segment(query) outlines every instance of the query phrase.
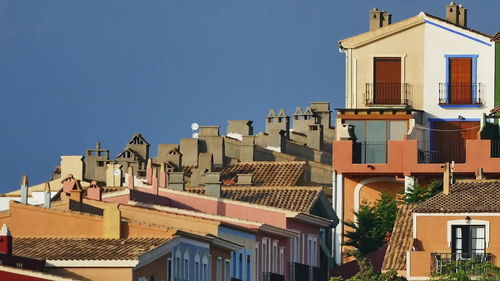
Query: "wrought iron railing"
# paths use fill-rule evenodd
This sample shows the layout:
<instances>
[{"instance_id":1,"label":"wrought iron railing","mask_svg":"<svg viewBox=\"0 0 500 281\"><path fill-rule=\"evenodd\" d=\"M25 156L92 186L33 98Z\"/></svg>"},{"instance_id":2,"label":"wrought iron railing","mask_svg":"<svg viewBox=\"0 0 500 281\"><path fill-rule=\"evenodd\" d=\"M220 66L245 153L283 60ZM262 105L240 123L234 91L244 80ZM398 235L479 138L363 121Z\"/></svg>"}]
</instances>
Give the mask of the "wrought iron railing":
<instances>
[{"instance_id":1,"label":"wrought iron railing","mask_svg":"<svg viewBox=\"0 0 500 281\"><path fill-rule=\"evenodd\" d=\"M387 141L365 141L363 142L354 142L353 147L353 163L366 164L387 163Z\"/></svg>"},{"instance_id":2,"label":"wrought iron railing","mask_svg":"<svg viewBox=\"0 0 500 281\"><path fill-rule=\"evenodd\" d=\"M418 163L442 163L449 162L453 161L457 163L465 163L466 158L466 154L465 141L449 142L434 142L432 143L428 141L418 141L418 147L417 151Z\"/></svg>"},{"instance_id":3,"label":"wrought iron railing","mask_svg":"<svg viewBox=\"0 0 500 281\"><path fill-rule=\"evenodd\" d=\"M470 275L480 275L486 273L490 270L489 266L492 261L492 255L488 253L431 253L431 260L432 258L431 264L432 268L431 269L433 273L443 274L447 274L454 273L458 271L462 271L466 272Z\"/></svg>"},{"instance_id":4,"label":"wrought iron railing","mask_svg":"<svg viewBox=\"0 0 500 281\"><path fill-rule=\"evenodd\" d=\"M321 268L307 265L299 263L292 262L290 268L290 280L293 281L307 281L326 280L327 278L327 271L323 272L322 273Z\"/></svg>"},{"instance_id":5,"label":"wrought iron railing","mask_svg":"<svg viewBox=\"0 0 500 281\"><path fill-rule=\"evenodd\" d=\"M365 101L367 105L409 105L411 101L410 92L410 85L406 83L366 83L365 96Z\"/></svg>"},{"instance_id":6,"label":"wrought iron railing","mask_svg":"<svg viewBox=\"0 0 500 281\"><path fill-rule=\"evenodd\" d=\"M474 105L474 104L478 105L483 104L483 99L484 85L480 83L439 83L439 104L446 105L463 105L467 104Z\"/></svg>"}]
</instances>

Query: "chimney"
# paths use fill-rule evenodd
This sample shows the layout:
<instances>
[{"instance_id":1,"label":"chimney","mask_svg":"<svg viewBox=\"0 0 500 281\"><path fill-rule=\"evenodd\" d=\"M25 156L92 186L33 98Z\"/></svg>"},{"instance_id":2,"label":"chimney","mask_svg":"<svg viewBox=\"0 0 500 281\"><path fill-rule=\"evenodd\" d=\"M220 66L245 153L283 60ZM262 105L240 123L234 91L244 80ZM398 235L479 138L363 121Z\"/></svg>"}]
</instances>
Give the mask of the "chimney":
<instances>
[{"instance_id":1,"label":"chimney","mask_svg":"<svg viewBox=\"0 0 500 281\"><path fill-rule=\"evenodd\" d=\"M211 173L207 173L205 176L205 195L219 198L221 194L221 188L220 173L218 172L213 172Z\"/></svg>"},{"instance_id":2,"label":"chimney","mask_svg":"<svg viewBox=\"0 0 500 281\"><path fill-rule=\"evenodd\" d=\"M71 174L77 179L83 179L84 170L83 166L84 164L82 160L84 156L78 155L76 156L61 156L61 176Z\"/></svg>"},{"instance_id":3,"label":"chimney","mask_svg":"<svg viewBox=\"0 0 500 281\"><path fill-rule=\"evenodd\" d=\"M328 129L331 128L331 117L330 102L310 102L310 106L319 119L317 123L322 124L324 129Z\"/></svg>"},{"instance_id":4,"label":"chimney","mask_svg":"<svg viewBox=\"0 0 500 281\"><path fill-rule=\"evenodd\" d=\"M450 193L451 177L450 164L451 163L447 162L445 163L444 164L443 183L443 194L447 195L451 194Z\"/></svg>"},{"instance_id":5,"label":"chimney","mask_svg":"<svg viewBox=\"0 0 500 281\"><path fill-rule=\"evenodd\" d=\"M182 154L182 158L181 162L182 166L191 166L189 167L197 166L198 162L198 155L199 151L198 144L198 139L196 138L182 138L180 142L180 153Z\"/></svg>"},{"instance_id":6,"label":"chimney","mask_svg":"<svg viewBox=\"0 0 500 281\"><path fill-rule=\"evenodd\" d=\"M44 192L44 208L50 208L51 206L51 194L50 183L48 182L45 183Z\"/></svg>"},{"instance_id":7,"label":"chimney","mask_svg":"<svg viewBox=\"0 0 500 281\"><path fill-rule=\"evenodd\" d=\"M278 114L276 115L274 109L271 109L266 117L266 133L271 134L276 133L274 132L284 131L285 133L285 137L289 139L290 125L290 117L286 115L286 113L284 109L280 109Z\"/></svg>"},{"instance_id":8,"label":"chimney","mask_svg":"<svg viewBox=\"0 0 500 281\"><path fill-rule=\"evenodd\" d=\"M12 237L9 229L7 225L5 224L4 223L0 230L0 253L11 255L12 253Z\"/></svg>"},{"instance_id":9,"label":"chimney","mask_svg":"<svg viewBox=\"0 0 500 281\"><path fill-rule=\"evenodd\" d=\"M159 187L164 188L168 187L167 186L167 181L166 164L164 163L163 162L160 166L159 186Z\"/></svg>"},{"instance_id":10,"label":"chimney","mask_svg":"<svg viewBox=\"0 0 500 281\"><path fill-rule=\"evenodd\" d=\"M87 189L87 198L95 200L102 201L102 187L98 185L99 184L95 181L92 181L90 185Z\"/></svg>"},{"instance_id":11,"label":"chimney","mask_svg":"<svg viewBox=\"0 0 500 281\"><path fill-rule=\"evenodd\" d=\"M158 179L157 168L154 168L153 171L151 186L152 184L152 190L153 194L158 195L158 183L159 185Z\"/></svg>"},{"instance_id":12,"label":"chimney","mask_svg":"<svg viewBox=\"0 0 500 281\"><path fill-rule=\"evenodd\" d=\"M314 124L309 126L307 134L307 146L314 149L319 150L321 150L321 148L323 141L323 125L319 124Z\"/></svg>"},{"instance_id":13,"label":"chimney","mask_svg":"<svg viewBox=\"0 0 500 281\"><path fill-rule=\"evenodd\" d=\"M199 162L198 167L200 170L202 174L206 172L211 172L213 167L213 157L212 153L200 153L199 156Z\"/></svg>"},{"instance_id":14,"label":"chimney","mask_svg":"<svg viewBox=\"0 0 500 281\"><path fill-rule=\"evenodd\" d=\"M133 169L131 165L130 167L129 165L127 174L127 178L128 182L127 180L128 188L130 189L134 189L134 182Z\"/></svg>"},{"instance_id":15,"label":"chimney","mask_svg":"<svg viewBox=\"0 0 500 281\"><path fill-rule=\"evenodd\" d=\"M152 184L153 171L152 164L152 159L148 159L147 161L146 172L146 183L150 185Z\"/></svg>"},{"instance_id":16,"label":"chimney","mask_svg":"<svg viewBox=\"0 0 500 281\"><path fill-rule=\"evenodd\" d=\"M479 168L476 174L476 180L484 180L485 178L483 168Z\"/></svg>"},{"instance_id":17,"label":"chimney","mask_svg":"<svg viewBox=\"0 0 500 281\"><path fill-rule=\"evenodd\" d=\"M253 135L253 129L252 125L253 121L247 120L228 120L227 132L227 136L233 138L237 139L241 141L244 136L249 136Z\"/></svg>"},{"instance_id":18,"label":"chimney","mask_svg":"<svg viewBox=\"0 0 500 281\"><path fill-rule=\"evenodd\" d=\"M173 190L184 191L185 189L184 172L171 172L169 173L168 174L168 188Z\"/></svg>"},{"instance_id":19,"label":"chimney","mask_svg":"<svg viewBox=\"0 0 500 281\"><path fill-rule=\"evenodd\" d=\"M385 11L379 10L377 8L373 8L369 13L370 17L369 24L370 22L370 31L373 31L391 24L392 17L393 16Z\"/></svg>"},{"instance_id":20,"label":"chimney","mask_svg":"<svg viewBox=\"0 0 500 281\"><path fill-rule=\"evenodd\" d=\"M204 152L211 153L213 157L213 163L215 168L222 168L224 165L225 148L224 137L219 135L219 126L200 126L199 140L200 148L200 152Z\"/></svg>"},{"instance_id":21,"label":"chimney","mask_svg":"<svg viewBox=\"0 0 500 281\"><path fill-rule=\"evenodd\" d=\"M451 2L446 7L446 20L456 25L462 26L463 27L467 27L467 9L465 8L461 5L456 5L453 1Z\"/></svg>"},{"instance_id":22,"label":"chimney","mask_svg":"<svg viewBox=\"0 0 500 281\"><path fill-rule=\"evenodd\" d=\"M106 179L106 186L122 186L122 170L121 172L122 165L117 163L109 163L111 164L107 164Z\"/></svg>"},{"instance_id":23,"label":"chimney","mask_svg":"<svg viewBox=\"0 0 500 281\"><path fill-rule=\"evenodd\" d=\"M121 230L120 226L121 222L121 214L119 209L119 205L116 203L107 203L104 208L103 217L104 229L103 238L114 239L121 239Z\"/></svg>"},{"instance_id":24,"label":"chimney","mask_svg":"<svg viewBox=\"0 0 500 281\"><path fill-rule=\"evenodd\" d=\"M67 194L69 194L73 188L74 184L75 184L75 180L72 174L68 174L61 182L63 185L63 192Z\"/></svg>"},{"instance_id":25,"label":"chimney","mask_svg":"<svg viewBox=\"0 0 500 281\"><path fill-rule=\"evenodd\" d=\"M253 174L237 174L237 183L238 185L247 186L251 186L252 184L252 182Z\"/></svg>"},{"instance_id":26,"label":"chimney","mask_svg":"<svg viewBox=\"0 0 500 281\"><path fill-rule=\"evenodd\" d=\"M28 176L26 175L22 175L21 184L21 203L24 204L28 204Z\"/></svg>"},{"instance_id":27,"label":"chimney","mask_svg":"<svg viewBox=\"0 0 500 281\"><path fill-rule=\"evenodd\" d=\"M240 151L239 153L240 155L239 160L242 161L254 161L254 154L255 136L243 136L240 147Z\"/></svg>"}]
</instances>

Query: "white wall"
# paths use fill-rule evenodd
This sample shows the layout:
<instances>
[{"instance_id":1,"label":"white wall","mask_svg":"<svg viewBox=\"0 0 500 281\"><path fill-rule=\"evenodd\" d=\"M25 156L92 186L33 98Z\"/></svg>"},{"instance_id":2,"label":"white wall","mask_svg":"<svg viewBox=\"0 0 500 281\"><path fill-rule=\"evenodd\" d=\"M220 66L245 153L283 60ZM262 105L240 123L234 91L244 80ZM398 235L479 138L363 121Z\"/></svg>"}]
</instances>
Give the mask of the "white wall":
<instances>
[{"instance_id":1,"label":"white wall","mask_svg":"<svg viewBox=\"0 0 500 281\"><path fill-rule=\"evenodd\" d=\"M466 35L490 45L490 47L482 43L434 25L430 23L425 23L424 64L424 109L425 113L423 123L428 126L428 118L440 118L457 119L459 114L466 118L471 118L480 119L483 113L488 113L494 105L494 46L488 37L436 20L427 18L427 21L434 23L443 27L448 28ZM445 55L455 55L478 55L477 62L477 82L484 85L482 93L483 105L478 108L443 108L439 106L439 83L446 83L446 62Z\"/></svg>"}]
</instances>

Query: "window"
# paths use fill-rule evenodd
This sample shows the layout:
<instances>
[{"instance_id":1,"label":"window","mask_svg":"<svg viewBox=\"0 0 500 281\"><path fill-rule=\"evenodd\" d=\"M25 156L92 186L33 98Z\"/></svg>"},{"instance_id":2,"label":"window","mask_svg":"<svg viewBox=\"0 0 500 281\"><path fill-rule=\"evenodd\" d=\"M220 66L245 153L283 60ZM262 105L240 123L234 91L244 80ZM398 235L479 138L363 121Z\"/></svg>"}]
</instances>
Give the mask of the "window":
<instances>
[{"instance_id":1,"label":"window","mask_svg":"<svg viewBox=\"0 0 500 281\"><path fill-rule=\"evenodd\" d=\"M176 269L175 272L175 277L177 280L180 276L181 269L180 268L181 263L180 258L181 257L176 257L175 264Z\"/></svg>"},{"instance_id":2,"label":"window","mask_svg":"<svg viewBox=\"0 0 500 281\"><path fill-rule=\"evenodd\" d=\"M224 281L231 281L231 261L229 260L225 260L224 275Z\"/></svg>"},{"instance_id":3,"label":"window","mask_svg":"<svg viewBox=\"0 0 500 281\"><path fill-rule=\"evenodd\" d=\"M194 261L195 260L194 276L194 280L196 281L200 281L201 270L200 265L200 258L199 254L196 254Z\"/></svg>"},{"instance_id":4,"label":"window","mask_svg":"<svg viewBox=\"0 0 500 281\"><path fill-rule=\"evenodd\" d=\"M470 225L453 225L452 228L452 252L458 254L466 256L472 254L484 254L486 249L486 234L484 226Z\"/></svg>"},{"instance_id":5,"label":"window","mask_svg":"<svg viewBox=\"0 0 500 281\"><path fill-rule=\"evenodd\" d=\"M208 268L208 260L205 256L203 259L202 267L202 271L201 278L202 276L202 281L208 281L210 280Z\"/></svg>"},{"instance_id":6,"label":"window","mask_svg":"<svg viewBox=\"0 0 500 281\"><path fill-rule=\"evenodd\" d=\"M263 238L262 245L262 272L264 273L268 272L267 267L268 260L267 257L268 253L267 248L267 239L265 238Z\"/></svg>"},{"instance_id":7,"label":"window","mask_svg":"<svg viewBox=\"0 0 500 281\"><path fill-rule=\"evenodd\" d=\"M444 107L447 105L470 105L475 104L479 105L481 102L481 98L478 94L480 93L480 84L478 84L476 80L477 74L477 55L445 55L446 63L446 82L441 84L439 91L440 97L439 103Z\"/></svg>"},{"instance_id":8,"label":"window","mask_svg":"<svg viewBox=\"0 0 500 281\"><path fill-rule=\"evenodd\" d=\"M219 256L217 259L216 270L216 280L218 281L222 281L222 260Z\"/></svg>"},{"instance_id":9,"label":"window","mask_svg":"<svg viewBox=\"0 0 500 281\"><path fill-rule=\"evenodd\" d=\"M237 278L239 278L241 280L243 280L243 253L239 253L238 265L237 269L238 267L238 271Z\"/></svg>"},{"instance_id":10,"label":"window","mask_svg":"<svg viewBox=\"0 0 500 281\"><path fill-rule=\"evenodd\" d=\"M273 241L272 255L271 259L272 267L272 272L277 273L278 271L278 241Z\"/></svg>"},{"instance_id":11,"label":"window","mask_svg":"<svg viewBox=\"0 0 500 281\"><path fill-rule=\"evenodd\" d=\"M368 104L400 105L405 103L406 97L402 96L401 67L401 57L376 57L374 60L374 82L372 87L367 87L366 100L367 105Z\"/></svg>"},{"instance_id":12,"label":"window","mask_svg":"<svg viewBox=\"0 0 500 281\"><path fill-rule=\"evenodd\" d=\"M168 258L167 263L167 281L172 281L172 259L170 258Z\"/></svg>"},{"instance_id":13,"label":"window","mask_svg":"<svg viewBox=\"0 0 500 281\"><path fill-rule=\"evenodd\" d=\"M251 279L251 255L247 253L246 258L247 259L246 262L246 281L250 281Z\"/></svg>"},{"instance_id":14,"label":"window","mask_svg":"<svg viewBox=\"0 0 500 281\"><path fill-rule=\"evenodd\" d=\"M279 254L280 255L279 262L279 274L283 275L284 273L284 247L280 247Z\"/></svg>"},{"instance_id":15,"label":"window","mask_svg":"<svg viewBox=\"0 0 500 281\"><path fill-rule=\"evenodd\" d=\"M260 273L259 268L259 244L260 243L256 242L255 253L255 258L254 262L255 266L255 270L256 276L260 276L259 275L259 271ZM259 280L258 277L257 277L257 281Z\"/></svg>"}]
</instances>

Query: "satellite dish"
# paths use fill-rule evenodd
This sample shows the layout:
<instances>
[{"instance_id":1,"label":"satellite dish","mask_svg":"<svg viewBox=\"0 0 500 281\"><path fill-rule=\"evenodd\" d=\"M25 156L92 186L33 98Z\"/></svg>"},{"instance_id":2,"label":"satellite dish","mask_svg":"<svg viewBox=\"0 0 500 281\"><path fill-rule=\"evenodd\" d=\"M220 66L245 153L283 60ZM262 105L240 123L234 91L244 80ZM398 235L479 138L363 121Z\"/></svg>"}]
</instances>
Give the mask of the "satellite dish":
<instances>
[{"instance_id":1,"label":"satellite dish","mask_svg":"<svg viewBox=\"0 0 500 281\"><path fill-rule=\"evenodd\" d=\"M199 136L199 134L195 132L195 133L192 134L192 138L198 138Z\"/></svg>"},{"instance_id":2,"label":"satellite dish","mask_svg":"<svg viewBox=\"0 0 500 281\"><path fill-rule=\"evenodd\" d=\"M198 130L199 129L199 125L196 123L192 123L191 125L191 129L194 131Z\"/></svg>"}]
</instances>

